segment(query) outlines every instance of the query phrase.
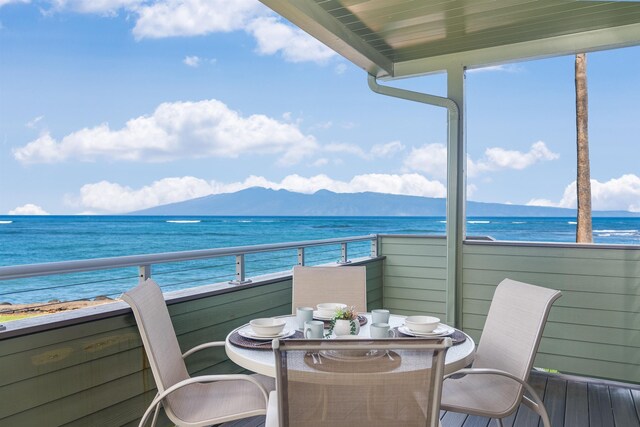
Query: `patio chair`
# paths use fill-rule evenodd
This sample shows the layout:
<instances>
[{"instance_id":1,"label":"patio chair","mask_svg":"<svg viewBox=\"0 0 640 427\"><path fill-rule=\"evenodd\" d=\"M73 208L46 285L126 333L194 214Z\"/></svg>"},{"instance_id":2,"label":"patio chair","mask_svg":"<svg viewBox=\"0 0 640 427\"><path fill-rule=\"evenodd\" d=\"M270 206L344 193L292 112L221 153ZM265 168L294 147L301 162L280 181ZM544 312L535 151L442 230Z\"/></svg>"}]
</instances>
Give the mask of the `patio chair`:
<instances>
[{"instance_id":1,"label":"patio chair","mask_svg":"<svg viewBox=\"0 0 640 427\"><path fill-rule=\"evenodd\" d=\"M158 390L158 393L144 413L139 426L144 426L151 412L155 410L152 425L155 425L161 404L171 421L178 426L205 426L253 416L266 414L269 391L273 390L273 380L259 375L207 375L190 377L187 371L184 358L200 350L211 347L224 346L224 342L211 342L200 345L182 354L178 342L161 289L152 279L147 280L123 294L122 299L130 305L133 311Z\"/></svg>"},{"instance_id":2,"label":"patio chair","mask_svg":"<svg viewBox=\"0 0 640 427\"><path fill-rule=\"evenodd\" d=\"M273 340L276 365L276 391L271 392L265 427L312 426L332 426L341 425L369 427L399 425L406 427L439 427L440 400L446 350L452 345L450 337L434 340L420 339L370 340L356 339L334 340Z\"/></svg>"},{"instance_id":3,"label":"patio chair","mask_svg":"<svg viewBox=\"0 0 640 427\"><path fill-rule=\"evenodd\" d=\"M292 309L294 314L297 307L309 306L314 307L320 303L336 302L354 306L357 312L367 312L366 279L366 267L362 266L336 267L318 267L296 266L293 269L292 304Z\"/></svg>"},{"instance_id":4,"label":"patio chair","mask_svg":"<svg viewBox=\"0 0 640 427\"><path fill-rule=\"evenodd\" d=\"M531 386L527 383L542 334L550 309L555 300L561 296L562 292L506 279L497 286L471 369L463 369L451 375L466 374L463 378L447 378L444 382L441 408L446 410L493 418L502 426L501 419L515 412L522 401L541 417L545 427L550 427L549 417L541 400ZM526 388L530 396L523 395Z\"/></svg>"}]
</instances>

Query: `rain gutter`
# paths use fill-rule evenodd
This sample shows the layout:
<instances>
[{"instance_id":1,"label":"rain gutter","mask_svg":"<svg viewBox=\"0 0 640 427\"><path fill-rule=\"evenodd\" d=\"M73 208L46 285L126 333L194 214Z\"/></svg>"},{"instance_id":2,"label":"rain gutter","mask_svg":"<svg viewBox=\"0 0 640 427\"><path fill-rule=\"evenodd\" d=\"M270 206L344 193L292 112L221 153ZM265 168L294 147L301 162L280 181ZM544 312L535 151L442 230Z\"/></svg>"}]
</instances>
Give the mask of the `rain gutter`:
<instances>
[{"instance_id":1,"label":"rain gutter","mask_svg":"<svg viewBox=\"0 0 640 427\"><path fill-rule=\"evenodd\" d=\"M446 219L447 255L446 308L446 323L459 327L461 322L461 311L456 309L461 306L461 293L460 289L462 280L462 244L464 237L464 209L465 205L464 170L464 141L462 134L460 109L454 99L386 86L379 85L375 76L368 74L368 87L376 93L429 105L446 108L448 113L447 177ZM459 79L459 89L464 86L464 76L462 72Z\"/></svg>"}]
</instances>

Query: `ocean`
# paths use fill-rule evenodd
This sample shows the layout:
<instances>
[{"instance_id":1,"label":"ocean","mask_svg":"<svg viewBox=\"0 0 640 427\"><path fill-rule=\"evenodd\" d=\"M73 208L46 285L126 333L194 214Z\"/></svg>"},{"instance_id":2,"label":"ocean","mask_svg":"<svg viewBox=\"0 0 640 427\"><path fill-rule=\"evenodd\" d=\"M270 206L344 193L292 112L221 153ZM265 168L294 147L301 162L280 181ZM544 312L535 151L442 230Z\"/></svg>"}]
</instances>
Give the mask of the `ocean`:
<instances>
[{"instance_id":1,"label":"ocean","mask_svg":"<svg viewBox=\"0 0 640 427\"><path fill-rule=\"evenodd\" d=\"M0 216L0 266L27 264L144 254L299 241L371 234L411 234L444 235L446 222L444 217L230 217L100 216ZM121 272L100 272L6 281L0 281L0 302L21 303L92 298L98 295L116 296L135 284L136 271L132 271L123 276ZM575 218L484 217L467 219L467 236L489 236L498 240L553 242L573 242L575 238ZM166 274L169 290L224 280L234 272L212 261L212 266L202 269L189 262L172 268L158 266L153 275ZM640 218L593 218L594 242L602 244L640 245ZM249 274L284 270L290 267L290 255L275 257L266 255L262 257L256 255L247 268ZM337 254L319 248L308 252L307 259L328 262L337 258ZM369 248L367 243L350 246L350 254L355 256L368 254Z\"/></svg>"}]
</instances>

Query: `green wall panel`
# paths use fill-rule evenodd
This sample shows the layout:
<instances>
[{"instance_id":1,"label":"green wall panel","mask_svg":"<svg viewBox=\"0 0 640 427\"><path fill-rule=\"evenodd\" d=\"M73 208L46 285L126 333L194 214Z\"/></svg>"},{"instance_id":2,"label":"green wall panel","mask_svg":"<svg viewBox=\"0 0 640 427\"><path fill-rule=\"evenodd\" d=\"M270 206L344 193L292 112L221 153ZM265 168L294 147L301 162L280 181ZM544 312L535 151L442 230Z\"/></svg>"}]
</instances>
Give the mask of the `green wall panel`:
<instances>
[{"instance_id":1,"label":"green wall panel","mask_svg":"<svg viewBox=\"0 0 640 427\"><path fill-rule=\"evenodd\" d=\"M633 382L640 382L640 249L569 245L540 245L532 244L510 245L497 242L464 244L463 263L463 328L476 333L482 329L495 287L504 277L563 291L563 296L554 303L548 320L535 364L541 367L557 369L561 372Z\"/></svg>"},{"instance_id":2,"label":"green wall panel","mask_svg":"<svg viewBox=\"0 0 640 427\"><path fill-rule=\"evenodd\" d=\"M142 413L155 394L155 385L132 314L128 312L110 317L0 340L0 425L30 425L109 426L136 425ZM204 342L223 341L229 331L256 317L291 314L291 277L284 274L281 279L265 284L256 283L232 289L228 292L177 303L169 303L169 310L181 347L184 351ZM189 357L187 364L192 375L243 372L241 368L229 361L222 347L201 351ZM362 264L367 265L367 295L370 308L382 307L383 298L383 260L377 259ZM168 425L166 418L159 425Z\"/></svg>"}]
</instances>

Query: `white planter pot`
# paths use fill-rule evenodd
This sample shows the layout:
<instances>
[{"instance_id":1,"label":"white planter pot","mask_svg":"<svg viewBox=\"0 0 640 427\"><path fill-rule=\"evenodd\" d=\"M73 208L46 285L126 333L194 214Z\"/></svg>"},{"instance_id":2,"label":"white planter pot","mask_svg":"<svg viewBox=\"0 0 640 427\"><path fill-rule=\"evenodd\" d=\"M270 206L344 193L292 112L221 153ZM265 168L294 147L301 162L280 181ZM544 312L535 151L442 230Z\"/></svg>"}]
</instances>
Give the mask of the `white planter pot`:
<instances>
[{"instance_id":1,"label":"white planter pot","mask_svg":"<svg viewBox=\"0 0 640 427\"><path fill-rule=\"evenodd\" d=\"M357 319L352 321L348 320L339 319L335 321L335 325L333 331L336 336L358 335L360 329L360 325ZM351 326L351 322L353 322L355 326L355 333L352 333Z\"/></svg>"}]
</instances>

